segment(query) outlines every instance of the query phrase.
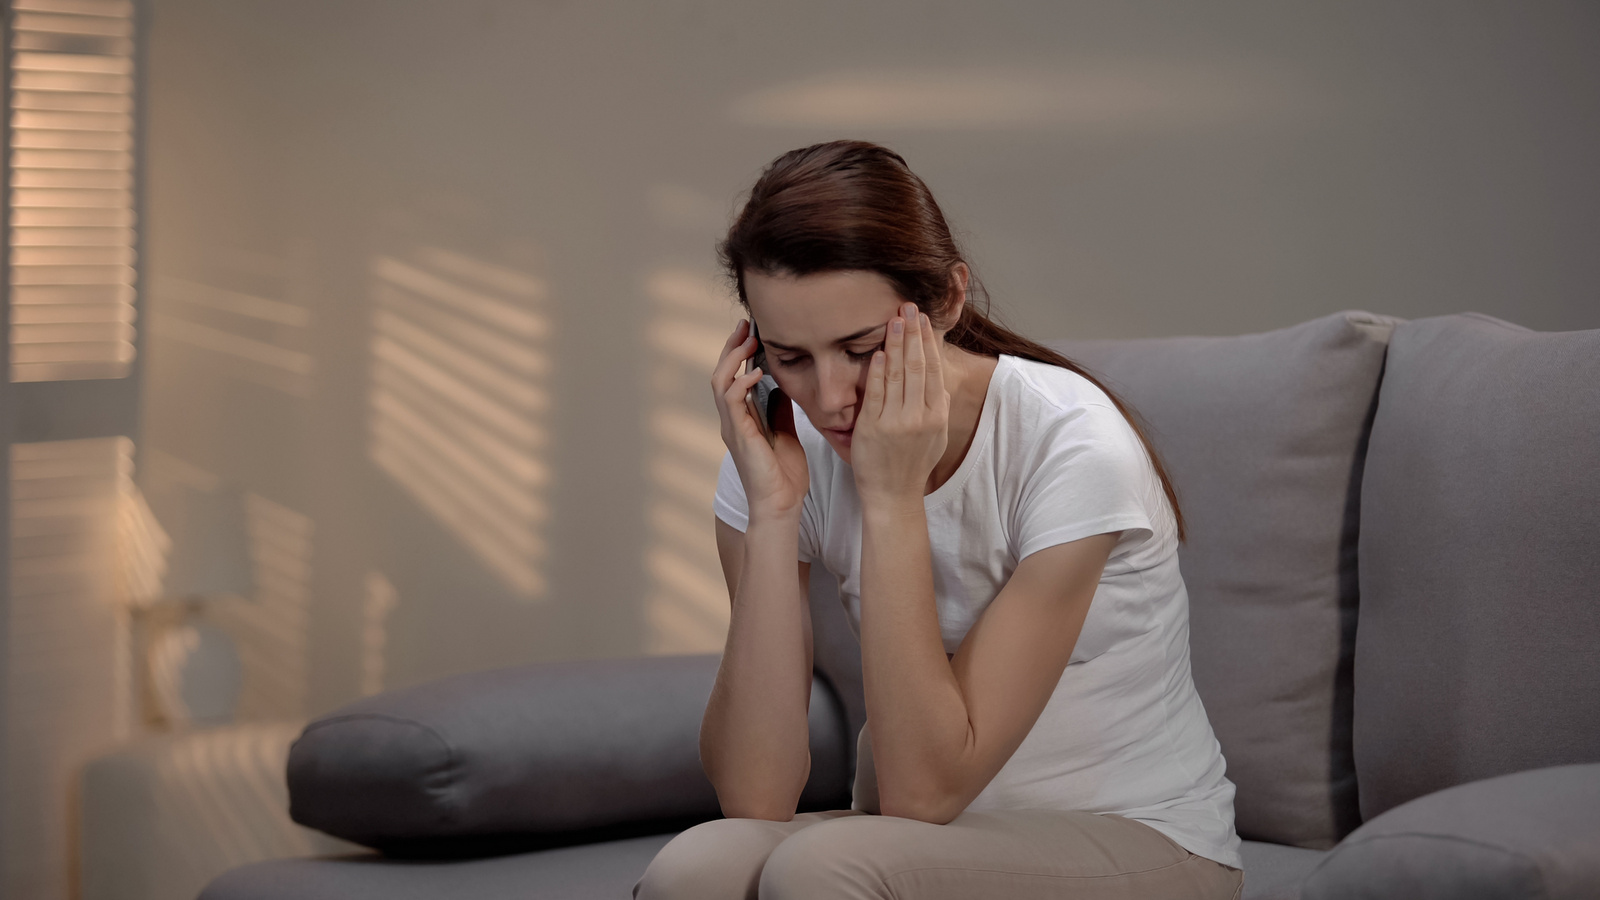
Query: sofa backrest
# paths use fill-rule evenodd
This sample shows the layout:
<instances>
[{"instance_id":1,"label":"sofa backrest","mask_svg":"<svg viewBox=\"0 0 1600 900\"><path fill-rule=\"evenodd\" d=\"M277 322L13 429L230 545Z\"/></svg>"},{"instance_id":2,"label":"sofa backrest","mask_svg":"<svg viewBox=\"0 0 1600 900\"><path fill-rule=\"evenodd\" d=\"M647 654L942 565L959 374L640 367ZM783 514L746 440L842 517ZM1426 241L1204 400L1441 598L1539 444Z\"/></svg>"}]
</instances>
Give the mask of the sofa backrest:
<instances>
[{"instance_id":1,"label":"sofa backrest","mask_svg":"<svg viewBox=\"0 0 1600 900\"><path fill-rule=\"evenodd\" d=\"M1051 345L1098 374L1139 412L1177 487L1190 532L1180 558L1191 601L1192 672L1236 784L1237 829L1247 838L1318 848L1328 848L1359 823L1350 739L1351 659L1356 598L1356 532L1360 463L1388 335L1396 320L1349 311L1266 334L1113 341L1060 341ZM843 698L855 734L865 713L860 698L859 648L847 625L830 577L814 575L812 595L817 664Z\"/></svg>"},{"instance_id":2,"label":"sofa backrest","mask_svg":"<svg viewBox=\"0 0 1600 900\"><path fill-rule=\"evenodd\" d=\"M1536 767L1600 761L1600 331L1542 333L1472 313L1401 324L1394 333L1371 439L1363 491L1360 554L1361 621L1356 645L1354 744L1362 813L1369 818L1416 797L1456 784Z\"/></svg>"},{"instance_id":3,"label":"sofa backrest","mask_svg":"<svg viewBox=\"0 0 1600 900\"><path fill-rule=\"evenodd\" d=\"M1243 837L1313 848L1329 848L1359 823L1354 768L1350 750L1351 661L1357 600L1356 546L1360 473L1365 441L1389 333L1397 320L1361 312L1343 312L1272 332L1239 336L1055 342L1051 345L1098 375L1141 415L1174 483L1189 531L1179 557L1190 596L1191 670L1236 788L1236 828Z\"/></svg>"}]
</instances>

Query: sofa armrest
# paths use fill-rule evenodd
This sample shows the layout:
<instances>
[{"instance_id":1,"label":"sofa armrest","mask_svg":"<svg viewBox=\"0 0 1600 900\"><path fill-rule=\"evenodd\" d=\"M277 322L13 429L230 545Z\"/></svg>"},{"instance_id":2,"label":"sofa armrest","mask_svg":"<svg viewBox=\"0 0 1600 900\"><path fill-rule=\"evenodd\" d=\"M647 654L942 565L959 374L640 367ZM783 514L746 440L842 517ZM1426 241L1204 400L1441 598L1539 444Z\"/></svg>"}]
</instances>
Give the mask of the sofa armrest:
<instances>
[{"instance_id":1,"label":"sofa armrest","mask_svg":"<svg viewBox=\"0 0 1600 900\"><path fill-rule=\"evenodd\" d=\"M1469 900L1536 897L1548 900L1576 900L1600 896L1600 763L1541 768L1455 786L1405 803L1369 821L1346 837L1307 878L1302 890L1302 900L1360 897L1366 900Z\"/></svg>"},{"instance_id":2,"label":"sofa armrest","mask_svg":"<svg viewBox=\"0 0 1600 900\"><path fill-rule=\"evenodd\" d=\"M209 880L236 866L269 859L347 853L360 848L291 822L283 776L289 745L304 722L250 724L203 731L147 736L115 748L87 762L81 777L80 883L82 900L162 900L195 896Z\"/></svg>"},{"instance_id":3,"label":"sofa armrest","mask_svg":"<svg viewBox=\"0 0 1600 900\"><path fill-rule=\"evenodd\" d=\"M363 699L312 722L292 747L288 761L290 811L294 821L394 855L440 855L496 848L527 838L662 822L665 828L718 817L720 806L699 760L699 729L721 659L717 654L547 663L460 675ZM847 738L842 705L822 680L813 680L809 719L812 768L800 809L839 808L849 803Z\"/></svg>"}]
</instances>

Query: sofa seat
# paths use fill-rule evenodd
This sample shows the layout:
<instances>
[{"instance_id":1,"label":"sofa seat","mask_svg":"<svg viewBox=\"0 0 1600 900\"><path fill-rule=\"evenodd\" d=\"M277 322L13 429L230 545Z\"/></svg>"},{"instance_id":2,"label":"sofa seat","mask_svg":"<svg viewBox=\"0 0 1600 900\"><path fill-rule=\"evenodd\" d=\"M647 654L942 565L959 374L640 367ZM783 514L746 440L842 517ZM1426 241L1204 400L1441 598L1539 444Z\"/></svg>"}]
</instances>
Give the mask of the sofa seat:
<instances>
[{"instance_id":1,"label":"sofa seat","mask_svg":"<svg viewBox=\"0 0 1600 900\"><path fill-rule=\"evenodd\" d=\"M274 860L236 868L213 880L200 895L200 900L496 900L595 900L631 897L631 889L655 855L677 832L659 834L479 859L431 861L392 859L375 853L336 857Z\"/></svg>"},{"instance_id":2,"label":"sofa seat","mask_svg":"<svg viewBox=\"0 0 1600 900\"><path fill-rule=\"evenodd\" d=\"M198 900L438 900L445 897L462 900L625 900L653 857L677 832L668 833L472 860L420 861L385 858L375 853L339 857L272 860L236 868L211 882ZM1327 852L1245 840L1242 850L1246 868L1243 900L1296 900L1300 883Z\"/></svg>"},{"instance_id":3,"label":"sofa seat","mask_svg":"<svg viewBox=\"0 0 1600 900\"><path fill-rule=\"evenodd\" d=\"M1313 868L1328 855L1329 851L1314 850L1272 843L1244 840L1241 847L1245 873L1243 900L1299 900L1300 886Z\"/></svg>"}]
</instances>

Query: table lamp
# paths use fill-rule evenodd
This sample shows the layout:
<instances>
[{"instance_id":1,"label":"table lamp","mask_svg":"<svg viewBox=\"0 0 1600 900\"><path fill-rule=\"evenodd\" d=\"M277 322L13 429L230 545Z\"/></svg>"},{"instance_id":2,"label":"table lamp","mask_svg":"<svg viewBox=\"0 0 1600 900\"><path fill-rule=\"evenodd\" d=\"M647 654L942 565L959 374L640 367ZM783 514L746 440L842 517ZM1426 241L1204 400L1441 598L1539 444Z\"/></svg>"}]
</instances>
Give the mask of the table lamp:
<instances>
[{"instance_id":1,"label":"table lamp","mask_svg":"<svg viewBox=\"0 0 1600 900\"><path fill-rule=\"evenodd\" d=\"M172 532L172 550L157 594L131 597L141 699L146 723L174 729L226 724L232 721L242 682L242 666L232 637L204 617L208 606L230 597L248 597L253 590L253 571L242 493L223 485L212 491L188 489L179 496Z\"/></svg>"}]
</instances>

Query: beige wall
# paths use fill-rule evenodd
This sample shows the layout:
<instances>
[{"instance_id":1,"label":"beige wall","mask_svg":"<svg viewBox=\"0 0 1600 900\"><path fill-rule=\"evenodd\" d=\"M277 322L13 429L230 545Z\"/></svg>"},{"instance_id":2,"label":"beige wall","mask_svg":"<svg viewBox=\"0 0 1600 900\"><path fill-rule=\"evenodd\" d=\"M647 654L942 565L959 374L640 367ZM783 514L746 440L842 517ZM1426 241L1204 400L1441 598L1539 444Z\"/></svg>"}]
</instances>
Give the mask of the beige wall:
<instances>
[{"instance_id":1,"label":"beige wall","mask_svg":"<svg viewBox=\"0 0 1600 900\"><path fill-rule=\"evenodd\" d=\"M523 0L155 0L151 22L148 210L150 339L142 477L159 515L185 492L236 488L252 498L258 606L233 622L255 665L248 700L257 715L320 712L361 692L463 670L542 659L718 649L726 611L710 543L709 490L719 449L704 376L733 314L717 283L710 250L738 192L775 153L817 140L850 135L891 143L935 189L1008 321L1035 337L1221 334L1270 329L1348 307L1414 317L1476 309L1542 330L1600 328L1600 12L1588 3L943 3L527 2Z\"/></svg>"}]
</instances>

